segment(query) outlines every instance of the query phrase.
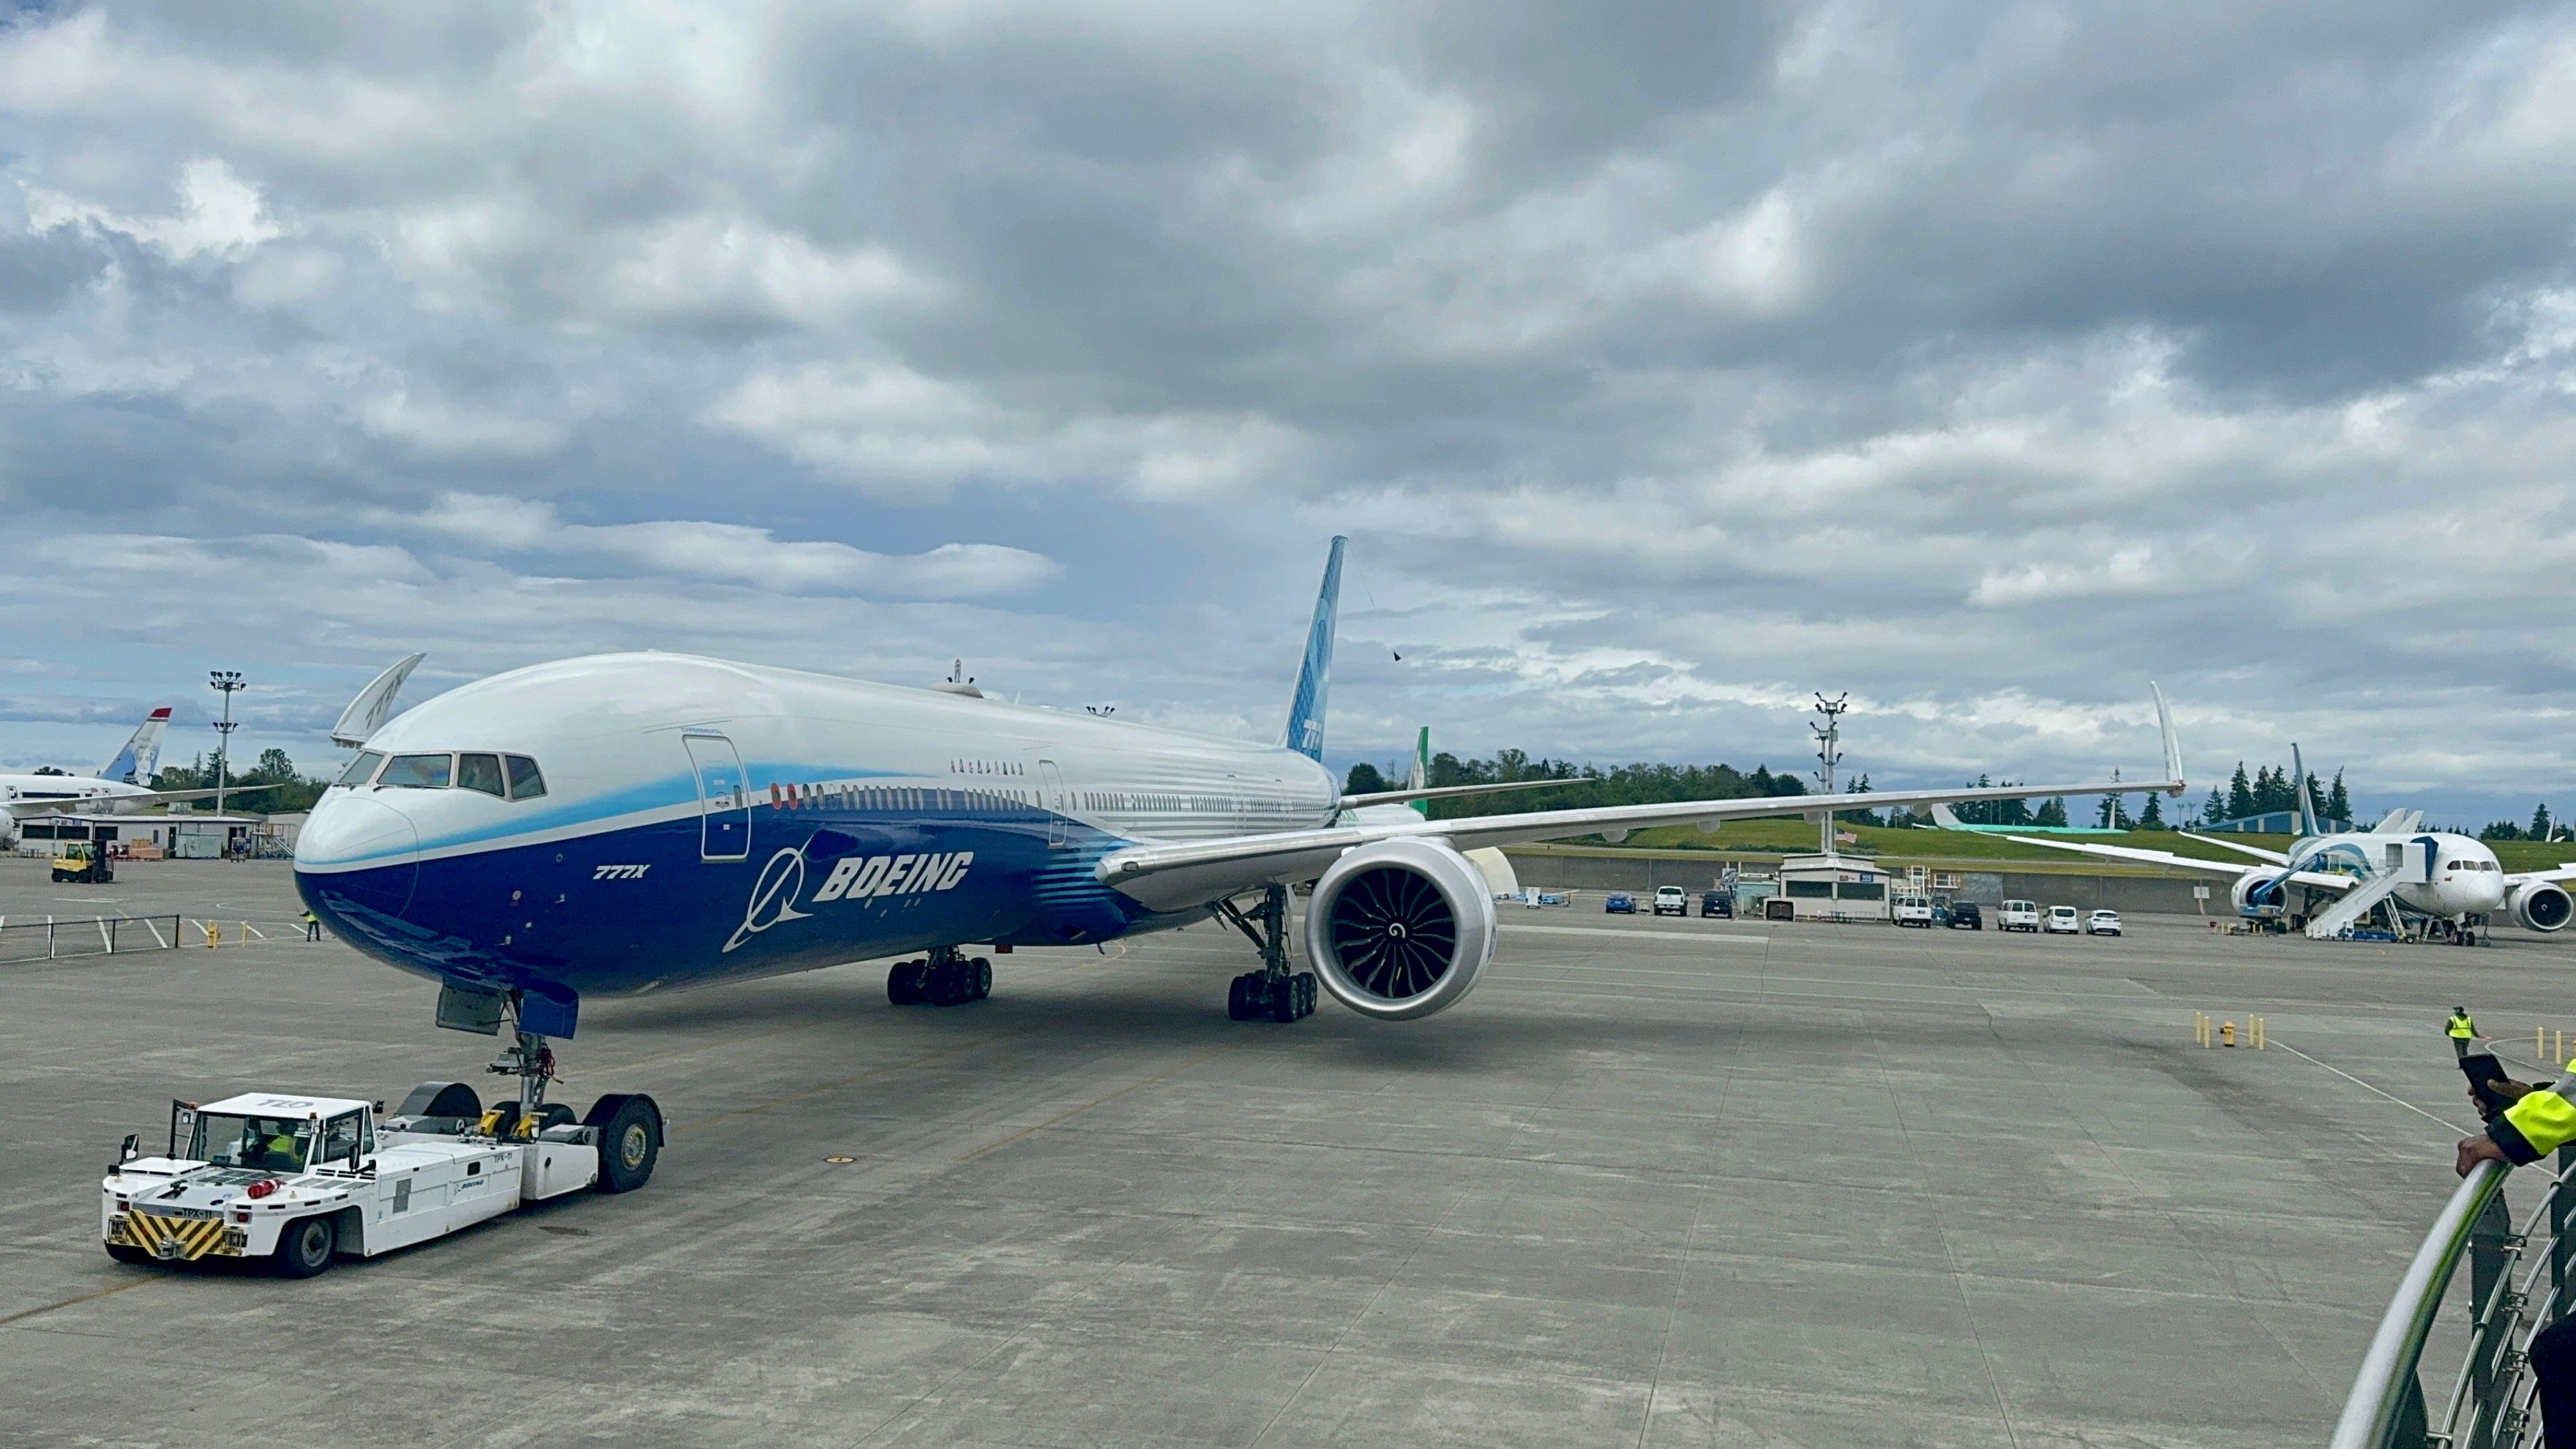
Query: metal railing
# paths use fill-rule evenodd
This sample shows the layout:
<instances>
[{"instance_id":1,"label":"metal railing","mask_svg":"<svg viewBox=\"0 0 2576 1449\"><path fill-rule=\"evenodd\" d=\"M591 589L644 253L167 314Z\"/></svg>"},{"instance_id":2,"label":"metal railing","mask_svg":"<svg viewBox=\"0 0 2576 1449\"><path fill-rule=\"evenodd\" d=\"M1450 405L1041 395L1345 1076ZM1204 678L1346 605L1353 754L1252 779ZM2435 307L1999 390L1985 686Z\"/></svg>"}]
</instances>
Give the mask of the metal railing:
<instances>
[{"instance_id":1,"label":"metal railing","mask_svg":"<svg viewBox=\"0 0 2576 1449\"><path fill-rule=\"evenodd\" d=\"M0 964L171 949L187 943L183 934L183 918L176 915L19 919L0 917Z\"/></svg>"},{"instance_id":2,"label":"metal railing","mask_svg":"<svg viewBox=\"0 0 2576 1449\"><path fill-rule=\"evenodd\" d=\"M2541 1198L2516 1225L2503 1195L2510 1170L2496 1162L2481 1163L2457 1188L2419 1247L2376 1330L2329 1443L2335 1449L2523 1449L2539 1443L2538 1386L2530 1367L2531 1340L2568 1308L2571 1261L2576 1261L2576 1146L2559 1152L2556 1173L2526 1173L2542 1185ZM2446 1295L2463 1258L2470 1266L2470 1291L2464 1309L2468 1346L2437 1419L2429 1414L2419 1365L2436 1330L2457 1325L2457 1315L2443 1314Z\"/></svg>"}]
</instances>

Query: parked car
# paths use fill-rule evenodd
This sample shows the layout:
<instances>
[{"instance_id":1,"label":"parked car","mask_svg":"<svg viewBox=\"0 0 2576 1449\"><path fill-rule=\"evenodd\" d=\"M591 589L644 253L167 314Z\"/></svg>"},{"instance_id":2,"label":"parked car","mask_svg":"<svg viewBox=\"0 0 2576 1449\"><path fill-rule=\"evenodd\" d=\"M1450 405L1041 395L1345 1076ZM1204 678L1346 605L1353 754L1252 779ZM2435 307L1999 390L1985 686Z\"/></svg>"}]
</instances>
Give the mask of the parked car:
<instances>
[{"instance_id":1,"label":"parked car","mask_svg":"<svg viewBox=\"0 0 2576 1449\"><path fill-rule=\"evenodd\" d=\"M1634 895L1622 892L1611 892L1605 896L1604 913L1626 914L1635 915L1637 908Z\"/></svg>"},{"instance_id":2,"label":"parked car","mask_svg":"<svg viewBox=\"0 0 2576 1449\"><path fill-rule=\"evenodd\" d=\"M2075 907L2061 905L2048 908L2044 929L2047 934L2080 934L2082 928L2078 912Z\"/></svg>"},{"instance_id":3,"label":"parked car","mask_svg":"<svg viewBox=\"0 0 2576 1449\"><path fill-rule=\"evenodd\" d=\"M2122 922L2115 910L2101 909L2091 913L2085 924L2085 934L2123 936Z\"/></svg>"},{"instance_id":4,"label":"parked car","mask_svg":"<svg viewBox=\"0 0 2576 1449\"><path fill-rule=\"evenodd\" d=\"M2037 903L2026 900L2007 900L2001 903L1997 928L2002 931L2038 932L2041 925L2041 912Z\"/></svg>"},{"instance_id":5,"label":"parked car","mask_svg":"<svg viewBox=\"0 0 2576 1449\"><path fill-rule=\"evenodd\" d=\"M1930 928L1935 924L1935 910L1929 898L1917 895L1903 895L1893 898L1890 914L1896 926Z\"/></svg>"},{"instance_id":6,"label":"parked car","mask_svg":"<svg viewBox=\"0 0 2576 1449\"><path fill-rule=\"evenodd\" d=\"M1951 929L1964 928L1982 931L1983 925L1981 909L1975 902L1953 901L1946 907L1947 915L1944 924Z\"/></svg>"},{"instance_id":7,"label":"parked car","mask_svg":"<svg viewBox=\"0 0 2576 1449\"><path fill-rule=\"evenodd\" d=\"M1734 911L1731 893L1720 890L1709 890L1701 894L1699 914L1705 918L1733 919Z\"/></svg>"},{"instance_id":8,"label":"parked car","mask_svg":"<svg viewBox=\"0 0 2576 1449\"><path fill-rule=\"evenodd\" d=\"M1659 917L1664 915L1687 916L1688 908L1686 893L1680 887L1668 885L1656 889L1651 909L1652 914Z\"/></svg>"}]
</instances>

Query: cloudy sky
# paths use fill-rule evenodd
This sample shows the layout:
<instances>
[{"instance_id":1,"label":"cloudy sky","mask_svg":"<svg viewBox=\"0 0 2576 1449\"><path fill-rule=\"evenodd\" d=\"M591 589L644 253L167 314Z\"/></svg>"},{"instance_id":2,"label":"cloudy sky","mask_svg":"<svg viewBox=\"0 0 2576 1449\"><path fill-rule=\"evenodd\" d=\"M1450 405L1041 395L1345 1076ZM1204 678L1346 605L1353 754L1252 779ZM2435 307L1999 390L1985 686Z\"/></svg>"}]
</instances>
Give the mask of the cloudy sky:
<instances>
[{"instance_id":1,"label":"cloudy sky","mask_svg":"<svg viewBox=\"0 0 2576 1449\"><path fill-rule=\"evenodd\" d=\"M1456 750L1802 765L1807 690L1852 692L1847 761L1884 784L2154 766L2146 680L2174 696L2196 770L2287 755L2350 770L2364 805L2412 801L2466 819L2576 795L2569 675L2576 619L2576 11L2565 5L2377 3L1627 5L781 4L22 4L0 32L0 763L96 766L152 703L204 718L210 666L247 672L242 743L328 764L324 728L376 667L427 648L412 698L508 666L600 648L663 647L925 682L957 659L1000 692L1234 734L1275 733L1326 538L1353 538L1330 736L1336 760L1396 756L1418 722Z\"/></svg>"}]
</instances>

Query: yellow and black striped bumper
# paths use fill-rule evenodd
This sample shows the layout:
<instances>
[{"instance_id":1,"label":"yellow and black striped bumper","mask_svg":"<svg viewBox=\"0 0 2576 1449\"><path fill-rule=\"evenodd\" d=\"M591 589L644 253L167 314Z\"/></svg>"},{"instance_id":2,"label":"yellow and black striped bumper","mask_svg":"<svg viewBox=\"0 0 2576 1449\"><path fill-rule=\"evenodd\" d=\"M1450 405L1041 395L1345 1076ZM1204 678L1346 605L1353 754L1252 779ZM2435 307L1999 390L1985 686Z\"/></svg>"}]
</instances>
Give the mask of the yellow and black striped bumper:
<instances>
[{"instance_id":1,"label":"yellow and black striped bumper","mask_svg":"<svg viewBox=\"0 0 2576 1449\"><path fill-rule=\"evenodd\" d=\"M135 1247L163 1261L194 1261L208 1255L241 1256L246 1235L236 1231L228 1233L222 1217L176 1217L131 1210L112 1217L107 1238L108 1243Z\"/></svg>"}]
</instances>

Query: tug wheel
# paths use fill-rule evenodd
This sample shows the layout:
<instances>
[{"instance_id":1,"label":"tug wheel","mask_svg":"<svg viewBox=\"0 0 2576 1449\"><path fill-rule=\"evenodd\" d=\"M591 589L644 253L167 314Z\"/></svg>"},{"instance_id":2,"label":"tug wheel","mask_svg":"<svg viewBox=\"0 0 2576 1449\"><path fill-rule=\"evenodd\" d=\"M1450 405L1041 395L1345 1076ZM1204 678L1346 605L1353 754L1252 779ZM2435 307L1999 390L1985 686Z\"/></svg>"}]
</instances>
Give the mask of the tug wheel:
<instances>
[{"instance_id":1,"label":"tug wheel","mask_svg":"<svg viewBox=\"0 0 2576 1449\"><path fill-rule=\"evenodd\" d=\"M283 1230L273 1257L273 1269L281 1276L300 1279L316 1276L330 1267L336 1247L336 1230L331 1217L318 1215L295 1220Z\"/></svg>"},{"instance_id":2,"label":"tug wheel","mask_svg":"<svg viewBox=\"0 0 2576 1449\"><path fill-rule=\"evenodd\" d=\"M128 1244L114 1243L103 1244L108 1255L117 1262L131 1264L141 1264L151 1261L151 1257L145 1250Z\"/></svg>"},{"instance_id":3,"label":"tug wheel","mask_svg":"<svg viewBox=\"0 0 2576 1449\"><path fill-rule=\"evenodd\" d=\"M658 1110L648 1096L615 1094L596 1101L588 1115L588 1124L599 1128L599 1176L596 1189L605 1193L622 1193L642 1187L649 1180L658 1157L663 1131Z\"/></svg>"}]
</instances>

